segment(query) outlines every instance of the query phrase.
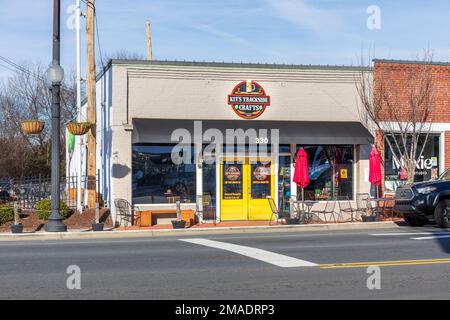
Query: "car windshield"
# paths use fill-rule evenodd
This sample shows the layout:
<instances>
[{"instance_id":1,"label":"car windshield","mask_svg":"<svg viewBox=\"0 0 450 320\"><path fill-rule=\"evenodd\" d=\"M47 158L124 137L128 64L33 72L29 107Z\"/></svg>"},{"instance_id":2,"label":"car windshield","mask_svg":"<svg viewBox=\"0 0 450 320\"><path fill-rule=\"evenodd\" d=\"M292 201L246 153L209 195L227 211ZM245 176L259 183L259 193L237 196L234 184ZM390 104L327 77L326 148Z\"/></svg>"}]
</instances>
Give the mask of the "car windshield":
<instances>
[{"instance_id":1,"label":"car windshield","mask_svg":"<svg viewBox=\"0 0 450 320\"><path fill-rule=\"evenodd\" d=\"M446 169L448 170L444 171L438 179L439 180L446 181L450 181L450 169Z\"/></svg>"}]
</instances>

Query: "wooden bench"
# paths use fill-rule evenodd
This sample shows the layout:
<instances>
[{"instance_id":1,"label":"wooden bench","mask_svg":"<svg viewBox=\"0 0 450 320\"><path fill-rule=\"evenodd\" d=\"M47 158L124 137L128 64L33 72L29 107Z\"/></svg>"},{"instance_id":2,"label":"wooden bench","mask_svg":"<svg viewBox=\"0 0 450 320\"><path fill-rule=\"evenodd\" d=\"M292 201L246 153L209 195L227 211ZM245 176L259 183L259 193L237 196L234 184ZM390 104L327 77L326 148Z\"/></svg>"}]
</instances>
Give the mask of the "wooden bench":
<instances>
[{"instance_id":1,"label":"wooden bench","mask_svg":"<svg viewBox=\"0 0 450 320\"><path fill-rule=\"evenodd\" d=\"M176 209L163 209L161 210L151 210L139 211L135 214L137 214L137 225L143 227L152 226L156 224L155 220L156 216L161 215L175 215L173 219L176 219ZM186 220L186 227L192 227L195 223L195 211L191 209L187 210L181 210L181 220Z\"/></svg>"}]
</instances>

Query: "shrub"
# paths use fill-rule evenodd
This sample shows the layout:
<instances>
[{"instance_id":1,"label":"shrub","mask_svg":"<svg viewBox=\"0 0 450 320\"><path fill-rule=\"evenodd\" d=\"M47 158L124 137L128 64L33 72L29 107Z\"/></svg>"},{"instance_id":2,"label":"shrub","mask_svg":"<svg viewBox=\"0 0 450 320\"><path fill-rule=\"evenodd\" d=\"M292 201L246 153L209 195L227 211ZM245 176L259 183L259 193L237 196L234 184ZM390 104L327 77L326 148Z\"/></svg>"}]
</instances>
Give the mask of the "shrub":
<instances>
[{"instance_id":1,"label":"shrub","mask_svg":"<svg viewBox=\"0 0 450 320\"><path fill-rule=\"evenodd\" d=\"M10 221L14 220L14 210L12 206L8 205L0 205L0 225Z\"/></svg>"},{"instance_id":2,"label":"shrub","mask_svg":"<svg viewBox=\"0 0 450 320\"><path fill-rule=\"evenodd\" d=\"M46 220L50 217L52 209L51 206L51 201L50 199L46 199L38 202L36 205L37 212L39 219ZM68 217L70 211L68 206L65 202L61 201L60 206L60 214L62 217L64 219Z\"/></svg>"}]
</instances>

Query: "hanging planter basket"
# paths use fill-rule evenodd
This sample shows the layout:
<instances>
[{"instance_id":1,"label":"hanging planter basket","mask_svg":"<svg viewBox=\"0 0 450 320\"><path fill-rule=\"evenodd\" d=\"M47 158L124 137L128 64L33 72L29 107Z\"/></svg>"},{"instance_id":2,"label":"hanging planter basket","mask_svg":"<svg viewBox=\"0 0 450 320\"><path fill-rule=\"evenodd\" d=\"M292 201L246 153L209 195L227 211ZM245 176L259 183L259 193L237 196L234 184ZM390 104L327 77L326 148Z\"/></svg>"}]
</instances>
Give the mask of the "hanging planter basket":
<instances>
[{"instance_id":1,"label":"hanging planter basket","mask_svg":"<svg viewBox=\"0 0 450 320\"><path fill-rule=\"evenodd\" d=\"M91 128L91 124L88 122L71 122L67 124L67 128L70 133L77 136L85 135L89 130Z\"/></svg>"},{"instance_id":2,"label":"hanging planter basket","mask_svg":"<svg viewBox=\"0 0 450 320\"><path fill-rule=\"evenodd\" d=\"M23 121L21 124L22 129L25 134L39 134L43 131L45 123L43 121L35 120L25 120L27 121Z\"/></svg>"}]
</instances>

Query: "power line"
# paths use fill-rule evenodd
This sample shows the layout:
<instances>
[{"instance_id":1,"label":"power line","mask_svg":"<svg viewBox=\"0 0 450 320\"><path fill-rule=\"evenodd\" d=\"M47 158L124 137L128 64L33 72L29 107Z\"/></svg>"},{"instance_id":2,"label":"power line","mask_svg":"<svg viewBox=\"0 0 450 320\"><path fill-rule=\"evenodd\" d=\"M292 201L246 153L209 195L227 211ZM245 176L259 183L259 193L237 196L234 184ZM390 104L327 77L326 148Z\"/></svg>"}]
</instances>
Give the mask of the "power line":
<instances>
[{"instance_id":1,"label":"power line","mask_svg":"<svg viewBox=\"0 0 450 320\"><path fill-rule=\"evenodd\" d=\"M35 77L36 79L45 81L45 79L44 79L38 75L27 69L22 66L19 65L8 59L7 58L0 55L0 60L6 63L10 66L14 68L16 73L19 71L20 72L24 73L29 76ZM3 67L5 67L4 65Z\"/></svg>"},{"instance_id":2,"label":"power line","mask_svg":"<svg viewBox=\"0 0 450 320\"><path fill-rule=\"evenodd\" d=\"M103 61L103 56L101 48L100 38L98 28L98 23L96 11L95 9L94 11L95 27L96 31L98 46L99 53L101 64L102 62L102 68L106 67L105 66L104 59Z\"/></svg>"},{"instance_id":3,"label":"power line","mask_svg":"<svg viewBox=\"0 0 450 320\"><path fill-rule=\"evenodd\" d=\"M94 22L95 27L95 31L97 39L98 45L99 56L103 69L105 66L105 65L102 52L100 38L98 27L98 23L96 7L93 3L87 0L80 0L88 6L89 6L94 10L94 14L95 24Z\"/></svg>"},{"instance_id":4,"label":"power line","mask_svg":"<svg viewBox=\"0 0 450 320\"><path fill-rule=\"evenodd\" d=\"M5 65L1 64L0 65L0 66L14 73L18 73L18 71Z\"/></svg>"}]
</instances>

